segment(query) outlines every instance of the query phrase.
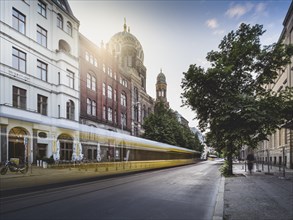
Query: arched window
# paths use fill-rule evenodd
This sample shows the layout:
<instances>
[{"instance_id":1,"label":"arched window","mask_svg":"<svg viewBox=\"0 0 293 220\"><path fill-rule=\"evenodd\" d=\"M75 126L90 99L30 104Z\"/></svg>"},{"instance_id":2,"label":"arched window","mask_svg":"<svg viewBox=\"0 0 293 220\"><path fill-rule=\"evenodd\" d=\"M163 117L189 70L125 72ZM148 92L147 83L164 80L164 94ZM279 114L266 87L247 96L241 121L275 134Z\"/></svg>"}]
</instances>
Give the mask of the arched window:
<instances>
[{"instance_id":1,"label":"arched window","mask_svg":"<svg viewBox=\"0 0 293 220\"><path fill-rule=\"evenodd\" d=\"M74 102L71 100L69 100L66 105L66 118L70 120L74 120L74 115L75 111Z\"/></svg>"},{"instance_id":2,"label":"arched window","mask_svg":"<svg viewBox=\"0 0 293 220\"><path fill-rule=\"evenodd\" d=\"M60 27L58 28L63 29L63 18L61 14L58 14L57 17L57 27Z\"/></svg>"},{"instance_id":3,"label":"arched window","mask_svg":"<svg viewBox=\"0 0 293 220\"><path fill-rule=\"evenodd\" d=\"M67 32L71 37L72 35L72 25L68 20L67 25Z\"/></svg>"},{"instance_id":4,"label":"arched window","mask_svg":"<svg viewBox=\"0 0 293 220\"><path fill-rule=\"evenodd\" d=\"M60 143L60 160L64 160L68 161L72 160L73 146L73 138L70 136L66 134L61 134L58 138L58 139Z\"/></svg>"},{"instance_id":5,"label":"arched window","mask_svg":"<svg viewBox=\"0 0 293 220\"><path fill-rule=\"evenodd\" d=\"M27 159L26 157L25 150L25 146L24 141L26 137L28 134L24 128L20 127L15 127L11 129L9 133L9 141L8 158L19 158L21 162L23 162Z\"/></svg>"}]
</instances>

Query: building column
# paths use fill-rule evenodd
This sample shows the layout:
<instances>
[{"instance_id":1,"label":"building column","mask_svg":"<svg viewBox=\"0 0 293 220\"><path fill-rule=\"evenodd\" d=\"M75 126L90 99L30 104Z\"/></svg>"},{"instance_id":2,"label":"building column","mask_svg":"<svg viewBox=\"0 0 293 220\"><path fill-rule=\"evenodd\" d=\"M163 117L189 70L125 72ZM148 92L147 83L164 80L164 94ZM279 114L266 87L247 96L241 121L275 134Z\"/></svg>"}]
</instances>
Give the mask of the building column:
<instances>
[{"instance_id":1,"label":"building column","mask_svg":"<svg viewBox=\"0 0 293 220\"><path fill-rule=\"evenodd\" d=\"M32 163L36 163L37 161L37 157L36 159L37 155L37 148L38 150L37 141L37 131L38 131L37 129L33 129L33 142L32 140L33 148L33 159Z\"/></svg>"},{"instance_id":2,"label":"building column","mask_svg":"<svg viewBox=\"0 0 293 220\"><path fill-rule=\"evenodd\" d=\"M0 162L5 162L8 158L7 145L8 141L7 126L2 124L1 126L0 124L0 128L1 136L0 140L1 150L0 148L1 155Z\"/></svg>"}]
</instances>

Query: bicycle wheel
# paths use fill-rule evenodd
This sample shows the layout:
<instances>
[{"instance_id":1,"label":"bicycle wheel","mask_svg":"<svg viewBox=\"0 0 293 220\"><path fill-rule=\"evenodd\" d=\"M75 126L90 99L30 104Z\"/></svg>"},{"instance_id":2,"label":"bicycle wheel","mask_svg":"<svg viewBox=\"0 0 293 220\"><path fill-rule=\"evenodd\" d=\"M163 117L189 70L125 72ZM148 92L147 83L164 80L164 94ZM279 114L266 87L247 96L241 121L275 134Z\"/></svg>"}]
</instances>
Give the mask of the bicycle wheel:
<instances>
[{"instance_id":1,"label":"bicycle wheel","mask_svg":"<svg viewBox=\"0 0 293 220\"><path fill-rule=\"evenodd\" d=\"M19 171L23 174L26 174L28 171L28 166L26 164L25 169Z\"/></svg>"},{"instance_id":2,"label":"bicycle wheel","mask_svg":"<svg viewBox=\"0 0 293 220\"><path fill-rule=\"evenodd\" d=\"M1 172L0 170L1 175L5 175L7 172L8 168L6 167L1 168Z\"/></svg>"}]
</instances>

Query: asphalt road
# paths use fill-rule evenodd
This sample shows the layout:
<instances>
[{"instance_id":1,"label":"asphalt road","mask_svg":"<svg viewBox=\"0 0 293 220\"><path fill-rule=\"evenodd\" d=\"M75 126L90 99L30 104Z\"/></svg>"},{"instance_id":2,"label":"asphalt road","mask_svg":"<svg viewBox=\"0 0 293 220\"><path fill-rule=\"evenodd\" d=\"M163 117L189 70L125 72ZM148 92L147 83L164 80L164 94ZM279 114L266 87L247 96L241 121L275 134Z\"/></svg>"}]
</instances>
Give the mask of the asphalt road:
<instances>
[{"instance_id":1,"label":"asphalt road","mask_svg":"<svg viewBox=\"0 0 293 220\"><path fill-rule=\"evenodd\" d=\"M131 175L75 185L44 190L0 199L0 213L1 219L51 219L114 219L131 219L135 220L150 219L185 219L198 219L203 220L208 219L212 219L220 180L219 164L211 161L207 161L192 165L136 174Z\"/></svg>"}]
</instances>

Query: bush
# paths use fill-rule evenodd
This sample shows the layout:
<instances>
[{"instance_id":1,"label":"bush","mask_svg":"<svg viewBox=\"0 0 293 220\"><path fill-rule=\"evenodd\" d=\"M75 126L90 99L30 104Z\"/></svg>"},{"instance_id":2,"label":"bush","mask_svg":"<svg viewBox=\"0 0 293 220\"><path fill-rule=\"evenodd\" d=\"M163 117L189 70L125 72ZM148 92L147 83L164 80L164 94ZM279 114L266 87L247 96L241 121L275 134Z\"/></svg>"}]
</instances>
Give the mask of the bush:
<instances>
[{"instance_id":1,"label":"bush","mask_svg":"<svg viewBox=\"0 0 293 220\"><path fill-rule=\"evenodd\" d=\"M226 159L223 164L219 169L222 175L225 177L229 176L228 173L229 165L228 167L228 162Z\"/></svg>"},{"instance_id":2,"label":"bush","mask_svg":"<svg viewBox=\"0 0 293 220\"><path fill-rule=\"evenodd\" d=\"M46 158L46 157L42 159L44 161L49 164L54 164L55 162L53 158L53 154L50 158Z\"/></svg>"}]
</instances>

